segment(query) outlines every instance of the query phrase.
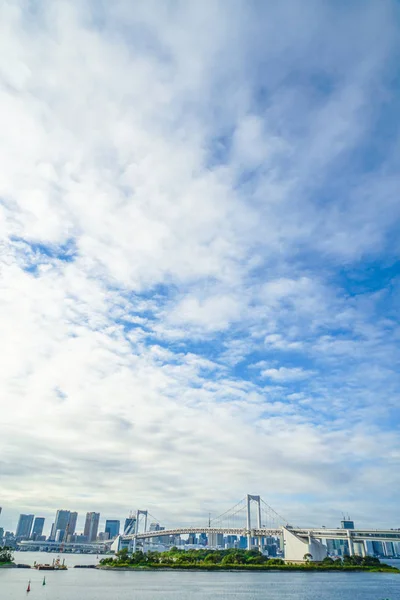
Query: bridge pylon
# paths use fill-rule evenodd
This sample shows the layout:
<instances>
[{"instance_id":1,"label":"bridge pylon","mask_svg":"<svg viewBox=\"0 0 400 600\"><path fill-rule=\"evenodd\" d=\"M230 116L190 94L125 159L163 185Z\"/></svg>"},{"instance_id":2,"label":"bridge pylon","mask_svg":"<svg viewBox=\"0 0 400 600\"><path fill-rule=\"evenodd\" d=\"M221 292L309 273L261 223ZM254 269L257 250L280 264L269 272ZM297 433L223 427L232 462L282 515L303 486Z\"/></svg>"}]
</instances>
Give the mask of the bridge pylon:
<instances>
[{"instance_id":1,"label":"bridge pylon","mask_svg":"<svg viewBox=\"0 0 400 600\"><path fill-rule=\"evenodd\" d=\"M135 553L136 549L137 535L139 532L139 519L141 515L143 515L145 520L144 521L144 532L148 531L147 530L147 525L148 511L146 510L137 510L136 515L135 531L135 535L133 543L133 550Z\"/></svg>"},{"instance_id":2,"label":"bridge pylon","mask_svg":"<svg viewBox=\"0 0 400 600\"><path fill-rule=\"evenodd\" d=\"M246 498L247 516L247 548L251 549L252 528L251 519L251 503L253 502L257 504L257 529L260 530L261 528L261 499L259 495L255 495L247 494ZM261 547L261 538L259 538L258 542Z\"/></svg>"}]
</instances>

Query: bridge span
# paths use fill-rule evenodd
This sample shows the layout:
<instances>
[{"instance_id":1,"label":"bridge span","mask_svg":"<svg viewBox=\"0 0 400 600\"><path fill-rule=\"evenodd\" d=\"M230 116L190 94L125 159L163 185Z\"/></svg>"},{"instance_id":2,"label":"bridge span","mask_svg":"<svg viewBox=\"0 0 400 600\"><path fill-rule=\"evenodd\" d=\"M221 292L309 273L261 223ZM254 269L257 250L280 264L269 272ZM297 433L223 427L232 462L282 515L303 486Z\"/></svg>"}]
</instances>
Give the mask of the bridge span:
<instances>
[{"instance_id":1,"label":"bridge span","mask_svg":"<svg viewBox=\"0 0 400 600\"><path fill-rule=\"evenodd\" d=\"M286 526L276 528L264 528L247 530L246 528L216 527L184 527L142 532L135 534L121 535L122 539L127 540L141 540L154 538L205 533L206 534L213 534L234 535L240 537L262 538L269 537L278 537L283 535L285 530L301 538L305 539L311 536L316 539L340 539L347 540L350 536L352 541L358 543L365 541L393 541L400 542L400 531L392 530L371 530L363 529L357 530L318 528L302 528Z\"/></svg>"},{"instance_id":2,"label":"bridge span","mask_svg":"<svg viewBox=\"0 0 400 600\"><path fill-rule=\"evenodd\" d=\"M208 526L178 527L167 529L147 530L147 521L148 511L138 510L134 532L126 532L115 541L112 546L115 550L120 549L121 545L128 542L135 549L138 541L150 540L154 538L172 538L178 536L189 536L193 534L202 534L212 535L221 534L247 538L247 548L251 548L254 540L258 541L257 546L261 549L263 538L272 537L279 537L282 541L286 560L302 561L306 554L312 555L314 560L321 560L327 556L327 546L323 543L327 540L337 539L346 542L349 554L355 555L355 543L363 556L367 554L366 542L400 542L400 530L390 529L357 529L301 527L290 526L287 522L258 496L252 495L247 495L241 508L237 509L240 503L234 507L233 515L237 515L240 511L244 510L246 522L244 526L237 526L217 524L209 522ZM262 509L267 511L266 519L272 518L274 522L271 526L265 526L262 521ZM256 507L256 519L254 524L251 508L254 503ZM139 530L140 516L144 517L144 531ZM229 516L230 510L220 516L225 519Z\"/></svg>"}]
</instances>

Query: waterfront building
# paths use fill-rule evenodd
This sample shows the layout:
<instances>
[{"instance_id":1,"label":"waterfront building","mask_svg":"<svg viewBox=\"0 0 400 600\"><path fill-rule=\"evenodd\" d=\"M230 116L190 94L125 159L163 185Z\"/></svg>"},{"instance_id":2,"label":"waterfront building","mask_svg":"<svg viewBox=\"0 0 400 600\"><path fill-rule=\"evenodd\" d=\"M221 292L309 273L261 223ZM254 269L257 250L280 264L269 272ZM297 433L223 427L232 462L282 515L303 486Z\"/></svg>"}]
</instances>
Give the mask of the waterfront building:
<instances>
[{"instance_id":1,"label":"waterfront building","mask_svg":"<svg viewBox=\"0 0 400 600\"><path fill-rule=\"evenodd\" d=\"M78 515L78 513L76 512L71 512L70 515L68 523L68 534L72 534L71 535L75 534Z\"/></svg>"},{"instance_id":2,"label":"waterfront building","mask_svg":"<svg viewBox=\"0 0 400 600\"><path fill-rule=\"evenodd\" d=\"M16 539L13 532L6 531L4 535L3 541L5 546L7 546L11 548L16 548Z\"/></svg>"},{"instance_id":3,"label":"waterfront building","mask_svg":"<svg viewBox=\"0 0 400 600\"><path fill-rule=\"evenodd\" d=\"M383 542L379 541L373 541L372 544L374 555L379 556L381 557L385 555L384 549Z\"/></svg>"},{"instance_id":4,"label":"waterfront building","mask_svg":"<svg viewBox=\"0 0 400 600\"><path fill-rule=\"evenodd\" d=\"M105 527L105 533L109 533L109 538L107 539L112 539L116 538L119 534L120 530L120 521L118 520L106 520Z\"/></svg>"},{"instance_id":5,"label":"waterfront building","mask_svg":"<svg viewBox=\"0 0 400 600\"><path fill-rule=\"evenodd\" d=\"M55 540L56 542L60 542L64 541L65 530L59 530L59 528L56 532L55 536Z\"/></svg>"},{"instance_id":6,"label":"waterfront building","mask_svg":"<svg viewBox=\"0 0 400 600\"><path fill-rule=\"evenodd\" d=\"M126 534L127 535L135 532L136 520L136 518L132 516L129 516L129 517L125 519L124 530L124 534Z\"/></svg>"},{"instance_id":7,"label":"waterfront building","mask_svg":"<svg viewBox=\"0 0 400 600\"><path fill-rule=\"evenodd\" d=\"M348 545L347 540L335 539L326 539L325 541L327 548L328 554L331 556L336 556L341 557L348 553Z\"/></svg>"},{"instance_id":8,"label":"waterfront building","mask_svg":"<svg viewBox=\"0 0 400 600\"><path fill-rule=\"evenodd\" d=\"M355 529L354 522L354 521L350 519L350 517L346 518L348 519L343 519L341 522L341 528L344 529Z\"/></svg>"},{"instance_id":9,"label":"waterfront building","mask_svg":"<svg viewBox=\"0 0 400 600\"><path fill-rule=\"evenodd\" d=\"M240 536L239 541L239 545L238 543L239 549L246 549L247 547L247 538L244 536Z\"/></svg>"},{"instance_id":10,"label":"waterfront building","mask_svg":"<svg viewBox=\"0 0 400 600\"><path fill-rule=\"evenodd\" d=\"M205 533L201 533L199 534L198 543L201 545L206 546L207 544L207 534Z\"/></svg>"},{"instance_id":11,"label":"waterfront building","mask_svg":"<svg viewBox=\"0 0 400 600\"><path fill-rule=\"evenodd\" d=\"M21 514L18 523L15 537L18 539L28 539L30 538L34 516L33 514Z\"/></svg>"},{"instance_id":12,"label":"waterfront building","mask_svg":"<svg viewBox=\"0 0 400 600\"><path fill-rule=\"evenodd\" d=\"M224 538L223 534L215 533L210 532L209 534L207 531L208 539L208 546L211 548L224 547Z\"/></svg>"},{"instance_id":13,"label":"waterfront building","mask_svg":"<svg viewBox=\"0 0 400 600\"><path fill-rule=\"evenodd\" d=\"M196 545L197 543L197 538L195 533L190 533L188 537L187 544L192 545Z\"/></svg>"},{"instance_id":14,"label":"waterfront building","mask_svg":"<svg viewBox=\"0 0 400 600\"><path fill-rule=\"evenodd\" d=\"M52 529L51 535L51 539L57 541L63 541L64 537L67 531L68 526L70 517L71 511L62 509L57 510L54 525Z\"/></svg>"},{"instance_id":15,"label":"waterfront building","mask_svg":"<svg viewBox=\"0 0 400 600\"><path fill-rule=\"evenodd\" d=\"M86 516L84 531L84 534L87 538L89 542L96 541L97 537L100 517L100 513L92 512L88 512Z\"/></svg>"},{"instance_id":16,"label":"waterfront building","mask_svg":"<svg viewBox=\"0 0 400 600\"><path fill-rule=\"evenodd\" d=\"M52 526L50 535L49 540L64 541L66 541L69 534L73 535L75 533L78 513L63 509L57 510L55 520Z\"/></svg>"},{"instance_id":17,"label":"waterfront building","mask_svg":"<svg viewBox=\"0 0 400 600\"><path fill-rule=\"evenodd\" d=\"M385 556L390 557L394 557L395 555L394 545L393 542L389 541L384 541L383 544Z\"/></svg>"},{"instance_id":18,"label":"waterfront building","mask_svg":"<svg viewBox=\"0 0 400 600\"><path fill-rule=\"evenodd\" d=\"M41 535L42 537L45 520L45 518L41 517L35 517L32 530L31 537L32 540L37 540Z\"/></svg>"},{"instance_id":19,"label":"waterfront building","mask_svg":"<svg viewBox=\"0 0 400 600\"><path fill-rule=\"evenodd\" d=\"M87 543L88 541L88 537L82 534L75 534L74 537L74 541L77 543L82 543L80 544Z\"/></svg>"}]
</instances>

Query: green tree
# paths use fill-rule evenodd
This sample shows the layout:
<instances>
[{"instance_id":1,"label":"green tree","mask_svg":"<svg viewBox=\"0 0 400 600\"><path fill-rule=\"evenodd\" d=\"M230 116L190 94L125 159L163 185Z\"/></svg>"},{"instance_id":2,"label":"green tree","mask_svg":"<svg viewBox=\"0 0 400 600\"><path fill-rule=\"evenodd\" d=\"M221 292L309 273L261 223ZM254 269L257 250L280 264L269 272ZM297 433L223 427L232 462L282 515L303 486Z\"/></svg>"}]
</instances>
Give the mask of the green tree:
<instances>
[{"instance_id":1,"label":"green tree","mask_svg":"<svg viewBox=\"0 0 400 600\"><path fill-rule=\"evenodd\" d=\"M381 563L379 559L375 557L369 556L364 556L362 562L363 566L379 566Z\"/></svg>"},{"instance_id":2,"label":"green tree","mask_svg":"<svg viewBox=\"0 0 400 600\"><path fill-rule=\"evenodd\" d=\"M124 548L117 552L116 551L116 555L118 562L123 562L124 564L127 560L129 556L129 552L127 548Z\"/></svg>"},{"instance_id":3,"label":"green tree","mask_svg":"<svg viewBox=\"0 0 400 600\"><path fill-rule=\"evenodd\" d=\"M9 563L13 562L13 554L11 548L4 546L6 547L1 548L0 551L0 563Z\"/></svg>"},{"instance_id":4,"label":"green tree","mask_svg":"<svg viewBox=\"0 0 400 600\"><path fill-rule=\"evenodd\" d=\"M306 562L310 562L313 558L312 554L310 553L306 553L303 558Z\"/></svg>"}]
</instances>

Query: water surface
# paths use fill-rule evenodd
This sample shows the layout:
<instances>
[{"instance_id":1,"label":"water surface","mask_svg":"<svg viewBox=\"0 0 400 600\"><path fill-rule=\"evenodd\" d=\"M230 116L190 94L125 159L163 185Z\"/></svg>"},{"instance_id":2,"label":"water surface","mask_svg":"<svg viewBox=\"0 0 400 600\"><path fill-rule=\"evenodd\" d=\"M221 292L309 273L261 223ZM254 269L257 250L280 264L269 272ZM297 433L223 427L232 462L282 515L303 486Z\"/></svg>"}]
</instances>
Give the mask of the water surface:
<instances>
[{"instance_id":1,"label":"water surface","mask_svg":"<svg viewBox=\"0 0 400 600\"><path fill-rule=\"evenodd\" d=\"M183 600L187 599L200 600L212 599L225 600L257 600L261 599L288 600L381 600L387 598L391 600L400 600L400 575L381 573L359 573L329 572L319 573L273 572L262 573L258 572L170 572L142 572L138 571L120 572L70 568L67 572L42 572L34 570L12 569L0 569L0 600L7 600L37 600ZM33 565L34 559L38 562L51 562L56 555L41 553L16 553L16 561ZM95 555L64 555L68 566L75 564L95 564L97 560ZM26 589L30 577L32 592L27 595ZM47 586L41 585L45 573Z\"/></svg>"}]
</instances>

